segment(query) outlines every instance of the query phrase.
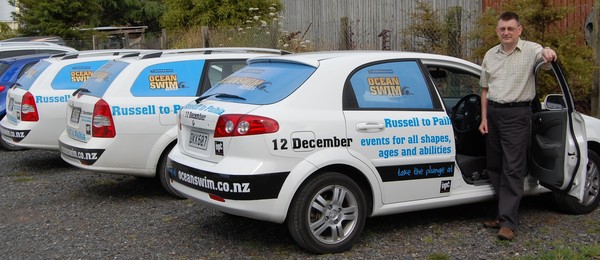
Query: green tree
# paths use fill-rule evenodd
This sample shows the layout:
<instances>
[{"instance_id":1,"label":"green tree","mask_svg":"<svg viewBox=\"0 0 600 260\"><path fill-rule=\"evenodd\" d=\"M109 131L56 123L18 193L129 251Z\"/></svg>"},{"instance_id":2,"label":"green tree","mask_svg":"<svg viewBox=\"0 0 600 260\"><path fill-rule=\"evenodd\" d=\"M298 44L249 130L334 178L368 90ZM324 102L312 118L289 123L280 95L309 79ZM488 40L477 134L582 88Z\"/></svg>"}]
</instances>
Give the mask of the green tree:
<instances>
[{"instance_id":1,"label":"green tree","mask_svg":"<svg viewBox=\"0 0 600 260\"><path fill-rule=\"evenodd\" d=\"M562 31L553 25L565 18L568 14L574 10L572 6L554 6L550 0L506 0L499 10L490 8L479 18L473 34L481 43L474 53L473 60L482 60L487 50L500 43L495 31L500 13L506 11L512 11L518 13L524 29L522 38L542 45L551 47L557 52L559 60L569 81L575 100L586 102L589 98L591 89L593 65L591 46L582 45L584 33L566 29Z\"/></svg>"},{"instance_id":2,"label":"green tree","mask_svg":"<svg viewBox=\"0 0 600 260\"><path fill-rule=\"evenodd\" d=\"M278 0L163 0L165 6L165 10L161 20L161 25L168 29L175 29L190 28L194 26L239 26L244 24L248 19L248 17L254 17L252 13L261 10L267 10L274 7L271 12L276 13L280 10L281 6Z\"/></svg>"},{"instance_id":3,"label":"green tree","mask_svg":"<svg viewBox=\"0 0 600 260\"><path fill-rule=\"evenodd\" d=\"M20 24L19 33L26 36L43 35L47 35L60 36L64 38L73 38L81 33L77 30L73 30L73 28L95 27L99 24L102 9L99 3L100 0L9 0L10 5L20 8L18 13L12 13L14 19Z\"/></svg>"},{"instance_id":4,"label":"green tree","mask_svg":"<svg viewBox=\"0 0 600 260\"><path fill-rule=\"evenodd\" d=\"M102 16L100 23L101 26L148 26L148 31L156 32L161 30L160 23L160 19L164 10L164 6L161 0L105 0L99 2L102 7Z\"/></svg>"},{"instance_id":5,"label":"green tree","mask_svg":"<svg viewBox=\"0 0 600 260\"><path fill-rule=\"evenodd\" d=\"M1 22L0 23L0 40L9 38L16 37L16 35L15 31L10 28L8 24Z\"/></svg>"}]
</instances>

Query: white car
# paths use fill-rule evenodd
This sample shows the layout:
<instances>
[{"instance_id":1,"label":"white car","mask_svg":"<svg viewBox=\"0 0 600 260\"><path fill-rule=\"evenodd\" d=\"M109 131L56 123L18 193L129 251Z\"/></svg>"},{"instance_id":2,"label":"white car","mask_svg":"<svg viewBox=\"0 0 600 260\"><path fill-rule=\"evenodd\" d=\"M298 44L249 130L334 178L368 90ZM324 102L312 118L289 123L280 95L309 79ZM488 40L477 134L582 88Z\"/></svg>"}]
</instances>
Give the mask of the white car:
<instances>
[{"instance_id":1,"label":"white car","mask_svg":"<svg viewBox=\"0 0 600 260\"><path fill-rule=\"evenodd\" d=\"M182 106L189 102L230 74L245 66L247 58L269 55L281 55L283 51L271 49L249 48L210 48L202 49L170 50L112 61L99 69L68 102L67 117L62 123L67 128L59 137L61 156L65 161L75 166L89 170L143 177L158 177L167 192L175 196L180 197L168 184L164 169L167 154L176 143L176 129L177 115Z\"/></svg>"},{"instance_id":2,"label":"white car","mask_svg":"<svg viewBox=\"0 0 600 260\"><path fill-rule=\"evenodd\" d=\"M100 51L85 51L51 56L50 58L41 60L25 72L13 86L7 92L6 115L0 122L0 128L3 140L11 145L23 148L58 150L58 138L65 128L66 104L72 95L94 71L111 60L128 55L138 55L141 50L104 50Z\"/></svg>"},{"instance_id":3,"label":"white car","mask_svg":"<svg viewBox=\"0 0 600 260\"><path fill-rule=\"evenodd\" d=\"M43 53L57 54L61 53L74 52L78 51L75 49L70 47L47 42L0 42L0 58L5 58L25 55Z\"/></svg>"},{"instance_id":4,"label":"white car","mask_svg":"<svg viewBox=\"0 0 600 260\"><path fill-rule=\"evenodd\" d=\"M485 142L478 130L480 109L479 66L457 58L428 54L382 51L362 52L316 52L250 59L248 66L232 75L180 110L178 142L169 155L167 167L172 187L181 194L226 213L278 223L286 223L292 236L303 248L315 253L331 253L349 249L358 238L368 217L471 203L493 198L494 192L486 173ZM564 106L552 105L553 109L537 110L534 115L531 172L525 183L525 194L530 195L553 191L558 205L572 213L588 213L598 206L600 150L599 120L581 115L575 111L568 87L557 64L552 64L552 70L541 70L540 85L561 87L551 90L564 95Z\"/></svg>"}]
</instances>

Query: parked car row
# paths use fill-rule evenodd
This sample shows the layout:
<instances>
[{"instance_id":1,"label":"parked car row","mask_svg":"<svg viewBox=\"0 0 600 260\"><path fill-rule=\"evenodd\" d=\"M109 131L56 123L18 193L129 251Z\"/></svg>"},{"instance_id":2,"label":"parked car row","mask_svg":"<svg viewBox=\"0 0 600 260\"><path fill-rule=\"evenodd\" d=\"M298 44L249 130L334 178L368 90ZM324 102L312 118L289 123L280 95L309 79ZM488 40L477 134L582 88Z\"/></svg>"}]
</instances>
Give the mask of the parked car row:
<instances>
[{"instance_id":1,"label":"parked car row","mask_svg":"<svg viewBox=\"0 0 600 260\"><path fill-rule=\"evenodd\" d=\"M159 176L163 172L166 156L176 141L175 127L178 110L188 102L239 68L245 66L246 59L262 55L282 55L280 50L254 48L220 48L216 49L186 49L159 51L145 50L108 50L71 53L42 60L26 72L8 91L7 114L0 124L4 141L10 145L22 148L60 150L65 161L76 166L86 169L145 177ZM177 196L163 178L167 191Z\"/></svg>"},{"instance_id":2,"label":"parked car row","mask_svg":"<svg viewBox=\"0 0 600 260\"><path fill-rule=\"evenodd\" d=\"M464 204L490 199L495 195L486 174L485 138L476 131L480 121L479 66L468 61L442 55L383 51L322 52L290 54L277 50L249 48L215 48L107 53L71 54L44 59L25 73L8 91L7 115L0 123L3 141L18 147L59 150L63 160L77 167L96 171L156 178L171 195L181 198L189 198L229 214L286 224L293 238L306 250L317 253L332 253L347 250L357 241L368 217ZM537 70L539 89L552 89L553 93L537 93L544 98L541 108L534 106L531 152L531 169L525 184L526 195L551 192L559 208L571 213L586 214L598 207L600 148L600 120L575 112L570 90L558 64L553 62L550 69Z\"/></svg>"}]
</instances>

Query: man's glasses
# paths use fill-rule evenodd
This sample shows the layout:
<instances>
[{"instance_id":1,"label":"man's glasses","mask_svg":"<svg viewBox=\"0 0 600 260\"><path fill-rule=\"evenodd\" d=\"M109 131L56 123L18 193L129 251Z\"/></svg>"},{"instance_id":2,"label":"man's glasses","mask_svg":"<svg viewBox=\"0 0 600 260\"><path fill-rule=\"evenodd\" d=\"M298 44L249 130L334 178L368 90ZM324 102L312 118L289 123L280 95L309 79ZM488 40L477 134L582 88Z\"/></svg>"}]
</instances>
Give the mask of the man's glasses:
<instances>
[{"instance_id":1,"label":"man's glasses","mask_svg":"<svg viewBox=\"0 0 600 260\"><path fill-rule=\"evenodd\" d=\"M499 27L496 29L500 32L508 31L509 32L513 32L517 30L519 28L517 27Z\"/></svg>"}]
</instances>

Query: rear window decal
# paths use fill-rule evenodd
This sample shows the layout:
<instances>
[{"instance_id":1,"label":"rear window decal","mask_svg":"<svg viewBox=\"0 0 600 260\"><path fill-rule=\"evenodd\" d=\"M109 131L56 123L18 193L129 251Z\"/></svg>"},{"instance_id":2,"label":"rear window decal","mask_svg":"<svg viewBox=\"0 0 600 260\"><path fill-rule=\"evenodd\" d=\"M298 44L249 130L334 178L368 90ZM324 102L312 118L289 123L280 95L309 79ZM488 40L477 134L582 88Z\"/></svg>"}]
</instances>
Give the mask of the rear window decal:
<instances>
[{"instance_id":1,"label":"rear window decal","mask_svg":"<svg viewBox=\"0 0 600 260\"><path fill-rule=\"evenodd\" d=\"M21 76L17 82L20 86L22 88L26 90L29 90L32 85L36 80L41 73L47 69L50 65L50 63L46 61L42 60L41 61L37 63L29 69Z\"/></svg>"},{"instance_id":2,"label":"rear window decal","mask_svg":"<svg viewBox=\"0 0 600 260\"><path fill-rule=\"evenodd\" d=\"M111 84L116 78L130 63L119 61L110 61L103 66L96 70L87 81L85 81L81 87L86 89L90 91L89 95L101 98Z\"/></svg>"},{"instance_id":3,"label":"rear window decal","mask_svg":"<svg viewBox=\"0 0 600 260\"><path fill-rule=\"evenodd\" d=\"M218 94L228 94L240 97L236 99L228 99L228 102L262 105L278 102L288 96L302 85L317 68L305 65L281 62L261 62L259 63L253 63L244 68L237 71L223 80L203 94L203 96ZM215 96L206 98L210 100L219 100L219 96Z\"/></svg>"}]
</instances>

